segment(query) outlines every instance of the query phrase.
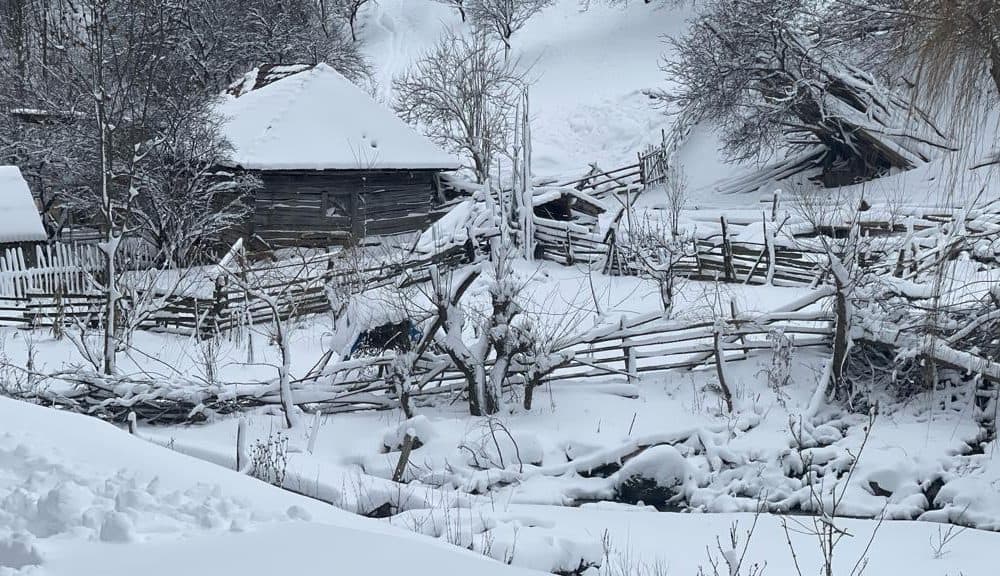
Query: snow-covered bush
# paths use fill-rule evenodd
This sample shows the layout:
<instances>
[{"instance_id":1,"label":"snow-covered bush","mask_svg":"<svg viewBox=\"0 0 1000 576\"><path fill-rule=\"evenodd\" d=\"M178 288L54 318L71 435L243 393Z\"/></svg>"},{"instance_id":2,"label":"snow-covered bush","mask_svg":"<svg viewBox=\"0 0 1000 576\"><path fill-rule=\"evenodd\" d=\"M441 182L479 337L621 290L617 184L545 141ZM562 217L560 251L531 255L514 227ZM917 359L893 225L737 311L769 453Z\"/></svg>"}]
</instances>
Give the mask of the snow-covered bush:
<instances>
[{"instance_id":1,"label":"snow-covered bush","mask_svg":"<svg viewBox=\"0 0 1000 576\"><path fill-rule=\"evenodd\" d=\"M675 447L668 445L659 445L647 449L629 460L611 478L615 493L616 500L631 503L642 503L659 507L669 506L684 498L685 494L695 487L694 470L685 457Z\"/></svg>"},{"instance_id":2,"label":"snow-covered bush","mask_svg":"<svg viewBox=\"0 0 1000 576\"><path fill-rule=\"evenodd\" d=\"M412 449L416 449L434 439L437 435L431 422L424 415L419 415L408 419L391 428L384 433L382 439L382 447L387 451L401 450L406 436L410 435L413 439Z\"/></svg>"}]
</instances>

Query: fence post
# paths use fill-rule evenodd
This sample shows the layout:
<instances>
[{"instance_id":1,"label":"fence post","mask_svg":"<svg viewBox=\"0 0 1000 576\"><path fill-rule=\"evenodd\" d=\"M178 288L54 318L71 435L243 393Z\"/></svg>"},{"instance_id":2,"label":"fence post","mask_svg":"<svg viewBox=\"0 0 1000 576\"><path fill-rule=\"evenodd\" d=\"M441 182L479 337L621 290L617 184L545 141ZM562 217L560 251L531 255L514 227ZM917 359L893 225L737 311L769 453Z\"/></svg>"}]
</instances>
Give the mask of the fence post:
<instances>
[{"instance_id":1,"label":"fence post","mask_svg":"<svg viewBox=\"0 0 1000 576\"><path fill-rule=\"evenodd\" d=\"M765 256L767 259L766 275L764 283L769 285L773 283L773 279L775 270L775 260L772 256L774 253L774 248L772 240L768 231L766 219L764 219L763 226L764 246Z\"/></svg>"},{"instance_id":2,"label":"fence post","mask_svg":"<svg viewBox=\"0 0 1000 576\"><path fill-rule=\"evenodd\" d=\"M740 330L740 322L738 322L738 312L736 303L734 300L730 300L730 307L732 323L736 330ZM744 356L749 356L749 350L746 346L746 336L743 334L739 334L739 340L744 346L743 350Z\"/></svg>"},{"instance_id":3,"label":"fence post","mask_svg":"<svg viewBox=\"0 0 1000 576\"><path fill-rule=\"evenodd\" d=\"M572 245L572 240L571 235L569 229L565 229L566 237L566 255L567 265L571 265L575 264L575 258Z\"/></svg>"},{"instance_id":4,"label":"fence post","mask_svg":"<svg viewBox=\"0 0 1000 576\"><path fill-rule=\"evenodd\" d=\"M720 216L722 232L722 251L724 274L726 281L735 281L735 270L732 255L732 247L729 239L727 223L725 216Z\"/></svg>"},{"instance_id":5,"label":"fence post","mask_svg":"<svg viewBox=\"0 0 1000 576\"><path fill-rule=\"evenodd\" d=\"M904 268L904 258L905 247L899 250L896 263L893 272L893 276L897 278L901 278L903 274Z\"/></svg>"},{"instance_id":6,"label":"fence post","mask_svg":"<svg viewBox=\"0 0 1000 576\"><path fill-rule=\"evenodd\" d=\"M645 190L647 183L647 179L646 168L642 152L637 153L639 169L640 183Z\"/></svg>"},{"instance_id":7,"label":"fence post","mask_svg":"<svg viewBox=\"0 0 1000 576\"><path fill-rule=\"evenodd\" d=\"M636 359L634 349L630 346L624 345L628 338L624 333L627 327L625 317L624 315L620 317L619 328L623 335L622 335L625 370L628 375L628 382L632 384L636 383L637 379L636 375L637 373Z\"/></svg>"},{"instance_id":8,"label":"fence post","mask_svg":"<svg viewBox=\"0 0 1000 576\"><path fill-rule=\"evenodd\" d=\"M226 280L224 276L220 275L216 279L213 294L213 298L211 314L212 319L211 324L213 335L217 335L221 333L221 322L224 311L227 305L227 299Z\"/></svg>"}]
</instances>

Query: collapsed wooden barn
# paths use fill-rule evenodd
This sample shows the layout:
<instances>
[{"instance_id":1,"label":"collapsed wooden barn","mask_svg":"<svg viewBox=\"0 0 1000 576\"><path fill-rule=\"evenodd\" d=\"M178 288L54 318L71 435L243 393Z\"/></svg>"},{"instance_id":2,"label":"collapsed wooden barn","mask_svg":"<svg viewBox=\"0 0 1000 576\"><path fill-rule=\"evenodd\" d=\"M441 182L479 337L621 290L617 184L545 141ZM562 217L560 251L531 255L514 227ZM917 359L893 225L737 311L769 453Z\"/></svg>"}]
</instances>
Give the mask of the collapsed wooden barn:
<instances>
[{"instance_id":1,"label":"collapsed wooden barn","mask_svg":"<svg viewBox=\"0 0 1000 576\"><path fill-rule=\"evenodd\" d=\"M259 175L262 185L253 195L251 212L240 235L261 240L272 247L347 244L368 236L395 234L420 230L429 224L439 192L439 174L459 168L458 162L409 126L330 66L322 64L262 67L250 73L229 89L217 109L223 120L223 131L233 148L225 166Z\"/></svg>"}]
</instances>

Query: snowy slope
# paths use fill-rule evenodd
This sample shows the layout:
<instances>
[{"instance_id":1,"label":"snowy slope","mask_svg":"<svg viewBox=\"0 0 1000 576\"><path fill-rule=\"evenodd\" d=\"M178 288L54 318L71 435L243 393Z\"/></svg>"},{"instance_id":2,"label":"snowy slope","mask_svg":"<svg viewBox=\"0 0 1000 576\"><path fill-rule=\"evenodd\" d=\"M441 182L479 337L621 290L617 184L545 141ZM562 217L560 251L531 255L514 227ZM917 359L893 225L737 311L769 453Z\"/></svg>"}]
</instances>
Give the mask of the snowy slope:
<instances>
[{"instance_id":1,"label":"snowy slope","mask_svg":"<svg viewBox=\"0 0 1000 576\"><path fill-rule=\"evenodd\" d=\"M592 161L605 169L636 162L636 154L644 145L661 142L661 130L669 129L674 120L655 107L643 90L665 87L668 83L659 65L665 49L663 37L682 33L689 8L658 8L638 1L625 7L610 7L596 1L585 11L578 0L560 0L531 20L513 39L513 57L519 58L532 80L531 97L535 176L554 177L585 172ZM363 16L364 48L374 68L381 100L392 99L391 81L431 47L444 29L465 30L457 12L430 0L381 0ZM689 170L692 188L700 188L740 168L722 163L715 135L706 129L691 153L682 152L682 161L690 162Z\"/></svg>"},{"instance_id":2,"label":"snowy slope","mask_svg":"<svg viewBox=\"0 0 1000 576\"><path fill-rule=\"evenodd\" d=\"M344 512L325 504L282 491L243 475L149 444L95 419L72 415L0 398L0 420L4 427L0 447L0 575L23 572L56 576L80 574L144 574L148 576L183 574L239 574L243 576L286 574L314 574L328 566L343 574L397 575L402 574L528 574L462 550Z\"/></svg>"}]
</instances>

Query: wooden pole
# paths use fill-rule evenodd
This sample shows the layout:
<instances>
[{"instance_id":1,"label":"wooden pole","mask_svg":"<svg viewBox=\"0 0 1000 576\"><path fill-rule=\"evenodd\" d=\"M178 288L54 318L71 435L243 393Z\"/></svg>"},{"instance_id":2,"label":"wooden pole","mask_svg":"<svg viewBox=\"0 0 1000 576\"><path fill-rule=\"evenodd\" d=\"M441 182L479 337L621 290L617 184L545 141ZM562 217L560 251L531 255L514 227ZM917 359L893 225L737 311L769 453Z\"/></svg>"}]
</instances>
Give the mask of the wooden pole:
<instances>
[{"instance_id":1,"label":"wooden pole","mask_svg":"<svg viewBox=\"0 0 1000 576\"><path fill-rule=\"evenodd\" d=\"M623 342L623 350L625 365L625 370L628 375L628 382L633 385L636 381L636 357L634 349L630 346L624 345L628 338L626 335L622 340ZM626 323L625 316L621 316L619 324L619 327L622 332L625 332L627 327Z\"/></svg>"},{"instance_id":2,"label":"wooden pole","mask_svg":"<svg viewBox=\"0 0 1000 576\"><path fill-rule=\"evenodd\" d=\"M733 405L732 394L727 381L725 369L725 360L722 343L722 336L719 330L716 330L713 336L714 344L714 350L716 361L717 376L719 381L720 388L729 413L733 413Z\"/></svg>"},{"instance_id":3,"label":"wooden pole","mask_svg":"<svg viewBox=\"0 0 1000 576\"><path fill-rule=\"evenodd\" d=\"M732 248L729 237L727 222L725 216L720 216L720 220L722 232L722 252L725 281L732 282L736 280L736 276L732 256Z\"/></svg>"},{"instance_id":4,"label":"wooden pole","mask_svg":"<svg viewBox=\"0 0 1000 576\"><path fill-rule=\"evenodd\" d=\"M403 480L404 475L413 446L414 441L414 437L407 433L404 438L399 459L392 476L392 481L397 483Z\"/></svg>"},{"instance_id":5,"label":"wooden pole","mask_svg":"<svg viewBox=\"0 0 1000 576\"><path fill-rule=\"evenodd\" d=\"M737 320L738 315L737 306L734 300L730 300L729 305L730 303L731 319L733 320L734 326L738 327ZM739 341L744 345L743 352L744 356L749 355L749 350L746 346L746 337L744 333L740 331Z\"/></svg>"}]
</instances>

